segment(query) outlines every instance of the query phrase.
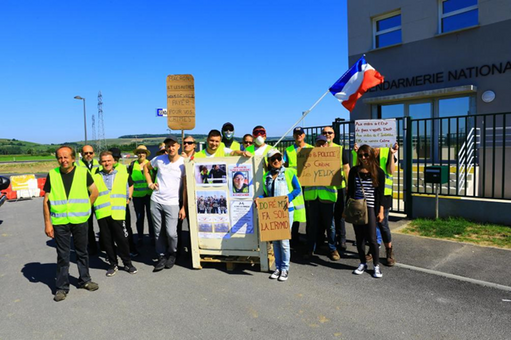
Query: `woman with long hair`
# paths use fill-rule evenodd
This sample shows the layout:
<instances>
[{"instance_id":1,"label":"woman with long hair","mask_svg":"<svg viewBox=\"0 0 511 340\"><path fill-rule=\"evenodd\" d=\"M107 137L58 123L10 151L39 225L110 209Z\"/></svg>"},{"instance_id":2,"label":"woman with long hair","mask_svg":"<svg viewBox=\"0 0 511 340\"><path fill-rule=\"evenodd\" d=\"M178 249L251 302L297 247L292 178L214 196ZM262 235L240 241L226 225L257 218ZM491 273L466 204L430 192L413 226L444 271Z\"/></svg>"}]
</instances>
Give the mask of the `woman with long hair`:
<instances>
[{"instance_id":1,"label":"woman with long hair","mask_svg":"<svg viewBox=\"0 0 511 340\"><path fill-rule=\"evenodd\" d=\"M348 198L361 199L366 198L368 214L368 223L364 225L354 225L358 254L359 252L360 263L358 267L353 273L357 275L363 274L367 268L365 249L366 241L369 245L374 267L373 277L378 278L382 278L382 273L379 264L379 248L376 239L376 223L382 221L384 217L384 211L383 202L385 182L385 175L379 166L376 157L375 150L368 145L362 145L357 152L357 165L350 170L348 181Z\"/></svg>"}]
</instances>

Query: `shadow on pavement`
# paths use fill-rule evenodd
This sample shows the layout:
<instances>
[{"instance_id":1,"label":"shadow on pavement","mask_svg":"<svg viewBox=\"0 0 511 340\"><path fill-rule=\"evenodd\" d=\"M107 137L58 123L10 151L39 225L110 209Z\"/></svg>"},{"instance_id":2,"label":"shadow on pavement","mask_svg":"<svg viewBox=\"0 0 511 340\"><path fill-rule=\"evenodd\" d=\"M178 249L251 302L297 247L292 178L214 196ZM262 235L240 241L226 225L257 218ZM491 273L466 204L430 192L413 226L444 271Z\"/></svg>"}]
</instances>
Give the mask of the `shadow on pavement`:
<instances>
[{"instance_id":1,"label":"shadow on pavement","mask_svg":"<svg viewBox=\"0 0 511 340\"><path fill-rule=\"evenodd\" d=\"M57 266L56 263L48 263L44 264L37 262L33 262L25 264L21 271L26 278L32 283L40 283L45 284L54 294L55 290L55 278ZM78 279L70 276L70 284L78 288Z\"/></svg>"}]
</instances>

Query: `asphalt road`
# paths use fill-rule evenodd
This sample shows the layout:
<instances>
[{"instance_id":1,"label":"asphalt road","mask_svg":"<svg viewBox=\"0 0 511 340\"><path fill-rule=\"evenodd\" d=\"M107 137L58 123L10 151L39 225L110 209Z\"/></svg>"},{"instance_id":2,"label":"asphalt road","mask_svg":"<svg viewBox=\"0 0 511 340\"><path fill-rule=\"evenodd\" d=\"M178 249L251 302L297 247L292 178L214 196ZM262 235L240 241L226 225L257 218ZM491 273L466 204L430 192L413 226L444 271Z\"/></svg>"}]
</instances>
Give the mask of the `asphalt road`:
<instances>
[{"instance_id":1,"label":"asphalt road","mask_svg":"<svg viewBox=\"0 0 511 340\"><path fill-rule=\"evenodd\" d=\"M268 279L268 273L259 272L258 267L240 266L233 272L226 272L223 264L208 265L202 270L191 270L190 262L182 259L173 269L152 274L152 254L148 246L142 249L142 254L133 261L139 272L133 276L122 272L111 278L105 276L106 266L101 257L91 258L91 276L101 287L96 293L76 289L77 267L71 264L72 288L66 300L58 303L53 301L56 254L53 243L45 236L42 218L42 198L6 203L0 210L0 339L305 339L511 339L511 292L400 267L383 268L383 279L374 279L367 273L358 277L350 273L359 262L353 256L333 263L326 256L319 256L309 265L292 258L289 281L282 283Z\"/></svg>"}]
</instances>

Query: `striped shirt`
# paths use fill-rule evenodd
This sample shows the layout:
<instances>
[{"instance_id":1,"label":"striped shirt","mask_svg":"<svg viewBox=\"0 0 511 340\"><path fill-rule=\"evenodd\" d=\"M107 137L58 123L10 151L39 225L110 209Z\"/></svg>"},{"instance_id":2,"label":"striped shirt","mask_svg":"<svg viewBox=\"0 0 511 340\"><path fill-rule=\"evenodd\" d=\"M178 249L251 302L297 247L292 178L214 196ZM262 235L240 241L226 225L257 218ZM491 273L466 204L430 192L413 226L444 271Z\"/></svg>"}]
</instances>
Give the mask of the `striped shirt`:
<instances>
[{"instance_id":1,"label":"striped shirt","mask_svg":"<svg viewBox=\"0 0 511 340\"><path fill-rule=\"evenodd\" d=\"M375 189L373 185L371 177L369 173L365 173L359 172L360 177L355 178L356 187L355 188L355 192L354 199L363 199L365 194L368 209L369 208L374 208L375 204ZM362 191L361 182L364 190L364 192Z\"/></svg>"}]
</instances>

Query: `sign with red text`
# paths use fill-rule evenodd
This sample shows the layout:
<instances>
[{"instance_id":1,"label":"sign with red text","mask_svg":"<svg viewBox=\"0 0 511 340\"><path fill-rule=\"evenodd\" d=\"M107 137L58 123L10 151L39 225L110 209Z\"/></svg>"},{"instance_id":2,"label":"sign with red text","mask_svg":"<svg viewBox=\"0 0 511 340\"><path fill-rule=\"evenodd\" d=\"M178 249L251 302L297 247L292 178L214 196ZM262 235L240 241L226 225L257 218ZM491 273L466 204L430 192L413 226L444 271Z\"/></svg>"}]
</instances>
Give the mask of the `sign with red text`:
<instances>
[{"instance_id":1,"label":"sign with red text","mask_svg":"<svg viewBox=\"0 0 511 340\"><path fill-rule=\"evenodd\" d=\"M396 119L374 119L370 120L355 120L355 141L359 147L365 144L375 148L384 147L392 148L396 141L397 132L396 127Z\"/></svg>"},{"instance_id":2,"label":"sign with red text","mask_svg":"<svg viewBox=\"0 0 511 340\"><path fill-rule=\"evenodd\" d=\"M340 185L342 181L341 168L341 147L316 147L314 148L302 148L297 155L297 176L302 187L307 186L335 186Z\"/></svg>"},{"instance_id":3,"label":"sign with red text","mask_svg":"<svg viewBox=\"0 0 511 340\"><path fill-rule=\"evenodd\" d=\"M173 130L192 130L195 126L195 103L194 80L193 76L189 74L185 74L181 75L171 75L167 76L167 117L168 127Z\"/></svg>"},{"instance_id":4,"label":"sign with red text","mask_svg":"<svg viewBox=\"0 0 511 340\"><path fill-rule=\"evenodd\" d=\"M275 197L271 197L258 199L258 206L259 232L261 242L273 241L289 239L291 238L291 228L289 218L289 213L286 200L286 196L279 196Z\"/></svg>"}]
</instances>

